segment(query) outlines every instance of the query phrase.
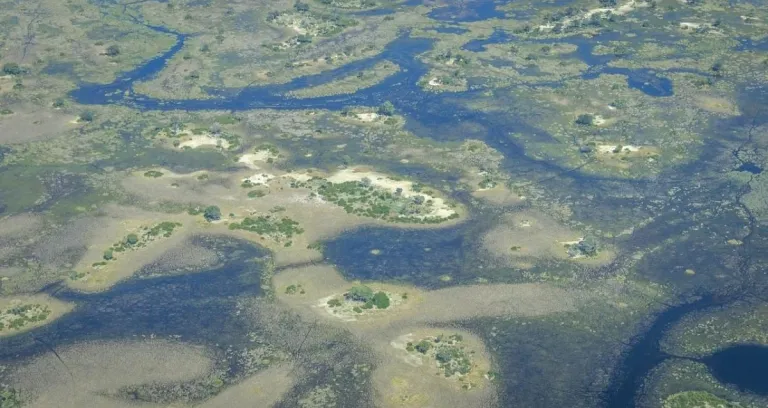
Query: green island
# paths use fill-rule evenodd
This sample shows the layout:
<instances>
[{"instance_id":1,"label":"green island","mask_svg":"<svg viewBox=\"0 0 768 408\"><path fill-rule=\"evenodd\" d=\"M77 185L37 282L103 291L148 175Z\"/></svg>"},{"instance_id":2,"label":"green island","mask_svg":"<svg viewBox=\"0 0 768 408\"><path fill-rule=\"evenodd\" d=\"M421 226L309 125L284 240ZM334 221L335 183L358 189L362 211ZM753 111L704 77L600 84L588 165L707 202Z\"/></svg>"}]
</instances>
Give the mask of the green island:
<instances>
[{"instance_id":1,"label":"green island","mask_svg":"<svg viewBox=\"0 0 768 408\"><path fill-rule=\"evenodd\" d=\"M172 236L174 230L182 226L182 224L177 222L165 221L149 226L141 227L137 232L126 235L124 239L119 242L113 244L111 247L104 251L103 259L106 261L111 261L115 260L115 253L121 253L127 251L137 250L145 247L157 239L168 238Z\"/></svg>"},{"instance_id":2,"label":"green island","mask_svg":"<svg viewBox=\"0 0 768 408\"><path fill-rule=\"evenodd\" d=\"M39 304L20 304L0 311L0 332L11 330L19 330L30 324L46 321L51 313L51 311L48 306Z\"/></svg>"},{"instance_id":3,"label":"green island","mask_svg":"<svg viewBox=\"0 0 768 408\"><path fill-rule=\"evenodd\" d=\"M326 179L315 177L307 181L295 181L290 185L295 188L308 188L324 200L341 207L348 213L393 222L435 224L454 219L460 216L456 209L456 204L439 197L436 192L417 183L382 176L372 173L359 173L345 172Z\"/></svg>"},{"instance_id":4,"label":"green island","mask_svg":"<svg viewBox=\"0 0 768 408\"><path fill-rule=\"evenodd\" d=\"M704 391L688 391L671 395L665 399L662 405L663 408L738 408L742 405L730 402Z\"/></svg>"},{"instance_id":5,"label":"green island","mask_svg":"<svg viewBox=\"0 0 768 408\"><path fill-rule=\"evenodd\" d=\"M245 217L241 222L231 222L228 228L231 230L243 230L249 232L255 233L263 237L267 237L278 242L284 242L284 246L290 246L292 242L290 239L296 235L302 234L305 231L300 227L298 222L288 217L278 217L272 214L266 214L253 217Z\"/></svg>"},{"instance_id":6,"label":"green island","mask_svg":"<svg viewBox=\"0 0 768 408\"><path fill-rule=\"evenodd\" d=\"M474 351L468 349L463 342L463 337L458 334L432 336L406 343L406 351L412 354L417 355L427 360L427 364L433 364L437 367L439 374L447 378L452 378L457 380L462 383L462 388L469 389L473 386L466 377L472 372L474 367L473 358Z\"/></svg>"},{"instance_id":7,"label":"green island","mask_svg":"<svg viewBox=\"0 0 768 408\"><path fill-rule=\"evenodd\" d=\"M407 295L400 295L382 291L376 291L365 285L360 284L353 286L346 292L340 296L333 296L325 301L326 305L332 313L340 315L357 314L364 314L369 311L376 311L388 309L391 305L396 306L400 304L407 299Z\"/></svg>"}]
</instances>

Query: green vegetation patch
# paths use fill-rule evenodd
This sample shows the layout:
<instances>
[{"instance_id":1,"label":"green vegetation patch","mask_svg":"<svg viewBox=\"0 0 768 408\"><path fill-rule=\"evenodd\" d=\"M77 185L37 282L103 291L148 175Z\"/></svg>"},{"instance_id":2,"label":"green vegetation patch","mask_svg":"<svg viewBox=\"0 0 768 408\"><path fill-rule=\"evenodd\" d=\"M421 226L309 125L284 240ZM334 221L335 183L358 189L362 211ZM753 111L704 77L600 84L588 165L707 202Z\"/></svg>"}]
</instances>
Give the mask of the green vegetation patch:
<instances>
[{"instance_id":1,"label":"green vegetation patch","mask_svg":"<svg viewBox=\"0 0 768 408\"><path fill-rule=\"evenodd\" d=\"M130 233L122 240L114 244L104 252L103 258L107 261L115 260L115 252L124 252L128 250L135 250L147 246L147 244L157 239L170 237L176 228L181 227L181 223L167 221L152 225L151 227L144 226L138 233Z\"/></svg>"},{"instance_id":2,"label":"green vegetation patch","mask_svg":"<svg viewBox=\"0 0 768 408\"><path fill-rule=\"evenodd\" d=\"M280 242L288 240L295 235L303 234L304 230L300 227L298 222L290 218L286 217L279 218L272 215L260 215L255 217L246 217L239 223L233 223L229 224L229 230L243 230L255 233L262 236L265 236Z\"/></svg>"},{"instance_id":3,"label":"green vegetation patch","mask_svg":"<svg viewBox=\"0 0 768 408\"><path fill-rule=\"evenodd\" d=\"M287 286L285 290L285 293L290 295L299 294L305 294L306 292L302 286L301 284L292 284L288 286Z\"/></svg>"},{"instance_id":4,"label":"green vegetation patch","mask_svg":"<svg viewBox=\"0 0 768 408\"><path fill-rule=\"evenodd\" d=\"M739 404L729 402L704 391L688 391L671 395L664 400L663 404L663 408L736 408L740 406Z\"/></svg>"},{"instance_id":5,"label":"green vegetation patch","mask_svg":"<svg viewBox=\"0 0 768 408\"><path fill-rule=\"evenodd\" d=\"M352 287L341 297L335 297L328 300L327 304L332 308L340 308L334 312L342 313L351 311L358 314L362 313L366 310L381 310L389 308L392 303L392 295L382 291L374 292L374 290L365 285L360 284Z\"/></svg>"},{"instance_id":6,"label":"green vegetation patch","mask_svg":"<svg viewBox=\"0 0 768 408\"><path fill-rule=\"evenodd\" d=\"M314 178L306 182L294 182L291 186L295 188L308 188L327 201L344 208L347 213L393 222L410 223L435 224L459 217L458 213L454 212L449 216L443 217L435 215L436 210L434 199L428 198L431 191L424 191L425 195L415 194L408 194L399 188L392 191L372 185L370 181L366 179L359 181L348 181L340 183L333 183L320 178Z\"/></svg>"},{"instance_id":7,"label":"green vegetation patch","mask_svg":"<svg viewBox=\"0 0 768 408\"><path fill-rule=\"evenodd\" d=\"M454 334L449 336L440 335L435 337L426 337L417 342L408 342L406 345L406 351L426 357L434 360L439 370L443 373L445 377L451 377L456 376L460 378L470 373L473 367L472 358L474 351L467 350L463 342L462 336L458 334Z\"/></svg>"},{"instance_id":8,"label":"green vegetation patch","mask_svg":"<svg viewBox=\"0 0 768 408\"><path fill-rule=\"evenodd\" d=\"M17 393L15 389L9 388L5 388L0 391L0 408L18 408L22 406Z\"/></svg>"},{"instance_id":9,"label":"green vegetation patch","mask_svg":"<svg viewBox=\"0 0 768 408\"><path fill-rule=\"evenodd\" d=\"M49 316L51 312L48 306L37 304L21 304L0 311L0 332L11 330L19 330L28 325L46 320Z\"/></svg>"}]
</instances>

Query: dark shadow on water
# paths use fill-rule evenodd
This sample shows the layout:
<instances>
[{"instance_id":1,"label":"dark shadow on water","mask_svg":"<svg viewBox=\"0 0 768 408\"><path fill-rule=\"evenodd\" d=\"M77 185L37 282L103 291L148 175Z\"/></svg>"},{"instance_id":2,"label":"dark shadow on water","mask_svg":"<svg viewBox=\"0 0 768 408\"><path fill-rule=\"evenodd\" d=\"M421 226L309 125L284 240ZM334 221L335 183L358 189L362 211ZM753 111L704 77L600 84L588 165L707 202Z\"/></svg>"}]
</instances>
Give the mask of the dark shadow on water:
<instances>
[{"instance_id":1,"label":"dark shadow on water","mask_svg":"<svg viewBox=\"0 0 768 408\"><path fill-rule=\"evenodd\" d=\"M756 345L737 345L722 350L703 360L717 380L721 382L734 385L741 390L761 395L768 395L768 347Z\"/></svg>"},{"instance_id":2,"label":"dark shadow on water","mask_svg":"<svg viewBox=\"0 0 768 408\"><path fill-rule=\"evenodd\" d=\"M60 300L75 302L77 306L75 310L50 324L26 333L0 340L0 361L10 361L48 351L48 345L55 348L87 340L121 340L153 335L162 338L177 336L183 341L207 344L226 343L244 338L243 325L238 323L234 311L238 295L258 296L261 292L259 279L260 267L251 260L265 255L266 251L244 242L223 238L202 237L195 240L197 244L216 249L223 253L235 254L220 267L205 272L129 280L101 293L87 294L72 291L60 285L53 295Z\"/></svg>"}]
</instances>

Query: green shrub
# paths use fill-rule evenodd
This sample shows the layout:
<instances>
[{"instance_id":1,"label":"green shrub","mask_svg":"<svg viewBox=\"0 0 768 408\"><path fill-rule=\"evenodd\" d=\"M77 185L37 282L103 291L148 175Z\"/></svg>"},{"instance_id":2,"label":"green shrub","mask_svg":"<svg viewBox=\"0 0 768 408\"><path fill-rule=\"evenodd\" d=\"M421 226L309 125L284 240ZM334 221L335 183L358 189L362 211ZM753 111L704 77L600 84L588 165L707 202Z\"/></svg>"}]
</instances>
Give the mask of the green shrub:
<instances>
[{"instance_id":1,"label":"green shrub","mask_svg":"<svg viewBox=\"0 0 768 408\"><path fill-rule=\"evenodd\" d=\"M18 64L13 62L10 62L3 65L3 73L7 75L20 75L24 73L24 69Z\"/></svg>"},{"instance_id":2,"label":"green shrub","mask_svg":"<svg viewBox=\"0 0 768 408\"><path fill-rule=\"evenodd\" d=\"M130 245L134 245L138 243L139 239L137 235L135 234L129 234L126 238L126 242Z\"/></svg>"},{"instance_id":3,"label":"green shrub","mask_svg":"<svg viewBox=\"0 0 768 408\"><path fill-rule=\"evenodd\" d=\"M156 178L163 176L163 173L159 171L151 170L144 173L144 175L145 177Z\"/></svg>"},{"instance_id":4,"label":"green shrub","mask_svg":"<svg viewBox=\"0 0 768 408\"><path fill-rule=\"evenodd\" d=\"M218 206L208 206L204 211L204 218L209 222L222 219L221 218L221 212Z\"/></svg>"},{"instance_id":5,"label":"green shrub","mask_svg":"<svg viewBox=\"0 0 768 408\"><path fill-rule=\"evenodd\" d=\"M388 296L383 292L380 291L373 295L372 300L373 304L379 309L385 309L389 307L390 305L390 300Z\"/></svg>"},{"instance_id":6,"label":"green shrub","mask_svg":"<svg viewBox=\"0 0 768 408\"><path fill-rule=\"evenodd\" d=\"M342 301L341 300L336 298L331 298L333 299L328 300L327 304L331 307L338 307L342 305Z\"/></svg>"},{"instance_id":7,"label":"green shrub","mask_svg":"<svg viewBox=\"0 0 768 408\"><path fill-rule=\"evenodd\" d=\"M426 354L432 347L432 343L427 340L423 340L414 346L415 350L423 354Z\"/></svg>"},{"instance_id":8,"label":"green shrub","mask_svg":"<svg viewBox=\"0 0 768 408\"><path fill-rule=\"evenodd\" d=\"M114 57L120 54L120 48L116 45L111 45L106 49L105 53L107 56Z\"/></svg>"},{"instance_id":9,"label":"green shrub","mask_svg":"<svg viewBox=\"0 0 768 408\"><path fill-rule=\"evenodd\" d=\"M104 252L103 257L106 260L110 260L114 259L113 256L113 251L112 249L108 249Z\"/></svg>"},{"instance_id":10,"label":"green shrub","mask_svg":"<svg viewBox=\"0 0 768 408\"><path fill-rule=\"evenodd\" d=\"M575 122L576 124L585 126L589 126L593 124L594 122L594 116L590 114L582 114L577 117L577 118Z\"/></svg>"},{"instance_id":11,"label":"green shrub","mask_svg":"<svg viewBox=\"0 0 768 408\"><path fill-rule=\"evenodd\" d=\"M354 301L363 302L367 302L373 298L374 294L372 289L364 285L355 285L347 292L345 296L349 299Z\"/></svg>"},{"instance_id":12,"label":"green shrub","mask_svg":"<svg viewBox=\"0 0 768 408\"><path fill-rule=\"evenodd\" d=\"M80 120L86 122L92 122L94 119L94 113L91 111L86 110L82 112L79 116Z\"/></svg>"}]
</instances>

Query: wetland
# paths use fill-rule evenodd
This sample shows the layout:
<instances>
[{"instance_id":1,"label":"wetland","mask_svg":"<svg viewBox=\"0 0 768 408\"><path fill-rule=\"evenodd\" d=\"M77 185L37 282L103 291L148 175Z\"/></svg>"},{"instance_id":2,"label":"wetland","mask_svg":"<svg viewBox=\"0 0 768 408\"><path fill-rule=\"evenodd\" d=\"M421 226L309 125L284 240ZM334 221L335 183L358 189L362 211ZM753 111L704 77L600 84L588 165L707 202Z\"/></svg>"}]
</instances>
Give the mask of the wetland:
<instances>
[{"instance_id":1,"label":"wetland","mask_svg":"<svg viewBox=\"0 0 768 408\"><path fill-rule=\"evenodd\" d=\"M31 3L8 2L0 12L0 403L4 407L104 406L427 407L759 407L768 405L766 393L768 209L765 169L768 164L768 55L765 44L768 15L762 1L578 0L548 2L471 0L143 1L38 0Z\"/></svg>"}]
</instances>

